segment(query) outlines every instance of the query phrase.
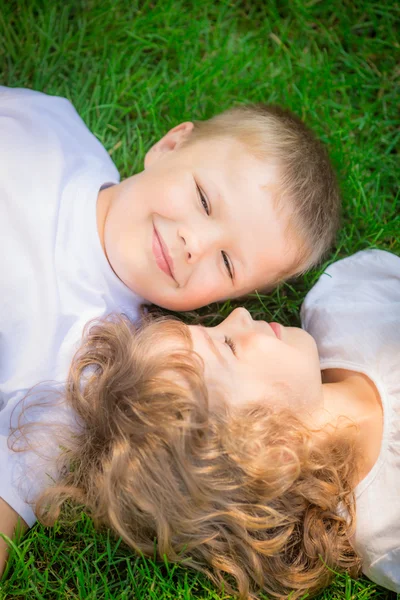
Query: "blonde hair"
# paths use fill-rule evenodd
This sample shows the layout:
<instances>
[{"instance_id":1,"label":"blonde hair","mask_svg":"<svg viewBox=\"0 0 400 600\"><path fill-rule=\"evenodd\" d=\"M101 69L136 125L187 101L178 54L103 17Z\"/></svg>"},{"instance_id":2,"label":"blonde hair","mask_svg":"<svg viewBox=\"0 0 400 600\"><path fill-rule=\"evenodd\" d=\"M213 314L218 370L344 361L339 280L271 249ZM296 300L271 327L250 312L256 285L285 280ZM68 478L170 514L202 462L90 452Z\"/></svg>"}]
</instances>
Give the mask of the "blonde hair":
<instances>
[{"instance_id":1,"label":"blonde hair","mask_svg":"<svg viewBox=\"0 0 400 600\"><path fill-rule=\"evenodd\" d=\"M280 274L280 279L300 273L319 262L329 249L334 241L339 226L341 201L336 176L325 147L299 118L290 111L274 105L256 104L234 107L205 121L195 121L193 130L187 140L187 145L203 139L233 137L244 145L251 154L264 161L278 160L281 172L276 205L279 210L288 215L289 226L288 233L294 234L299 250L295 264L291 265L290 270Z\"/></svg>"},{"instance_id":2,"label":"blonde hair","mask_svg":"<svg viewBox=\"0 0 400 600\"><path fill-rule=\"evenodd\" d=\"M124 317L113 317L88 329L84 344L74 359L66 386L65 399L76 415L82 427L71 435L59 459L59 479L37 500L36 513L45 525L54 523L66 501L84 505L97 524L107 525L135 551L153 556L156 538L158 555L204 572L227 591L237 593L241 599L253 597L261 590L276 598L299 597L307 590L314 594L331 581L332 569L353 574L358 573L359 562L349 541L354 530L355 509L352 487L356 451L349 440L333 433L326 441L317 444L312 433L291 413L276 413L264 406L256 404L232 413L221 399L211 411L204 382L202 360L192 351L187 326L174 319L153 320L137 329ZM173 348L163 342L168 339L177 341Z\"/></svg>"}]
</instances>

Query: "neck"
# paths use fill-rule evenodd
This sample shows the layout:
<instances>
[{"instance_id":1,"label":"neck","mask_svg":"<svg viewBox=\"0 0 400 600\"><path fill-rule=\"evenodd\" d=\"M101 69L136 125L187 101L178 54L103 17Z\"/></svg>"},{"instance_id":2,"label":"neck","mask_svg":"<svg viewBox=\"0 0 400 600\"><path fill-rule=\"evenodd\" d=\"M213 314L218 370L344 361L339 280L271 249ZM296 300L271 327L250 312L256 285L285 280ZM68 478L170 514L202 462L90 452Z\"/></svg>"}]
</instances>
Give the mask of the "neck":
<instances>
[{"instance_id":1,"label":"neck","mask_svg":"<svg viewBox=\"0 0 400 600\"><path fill-rule=\"evenodd\" d=\"M106 254L105 243L105 225L108 213L112 199L113 195L113 185L104 189L99 192L97 202L96 209L97 225L97 229L101 245L105 254Z\"/></svg>"},{"instance_id":2,"label":"neck","mask_svg":"<svg viewBox=\"0 0 400 600\"><path fill-rule=\"evenodd\" d=\"M359 450L360 462L358 466L358 482L366 476L375 463L379 455L381 444L383 428L383 414L381 401L377 389L371 380L363 374L339 369L331 369L323 372L323 408L315 414L315 426L320 427L329 426L348 430L349 434L355 437L355 443ZM356 426L349 428L350 423Z\"/></svg>"}]
</instances>

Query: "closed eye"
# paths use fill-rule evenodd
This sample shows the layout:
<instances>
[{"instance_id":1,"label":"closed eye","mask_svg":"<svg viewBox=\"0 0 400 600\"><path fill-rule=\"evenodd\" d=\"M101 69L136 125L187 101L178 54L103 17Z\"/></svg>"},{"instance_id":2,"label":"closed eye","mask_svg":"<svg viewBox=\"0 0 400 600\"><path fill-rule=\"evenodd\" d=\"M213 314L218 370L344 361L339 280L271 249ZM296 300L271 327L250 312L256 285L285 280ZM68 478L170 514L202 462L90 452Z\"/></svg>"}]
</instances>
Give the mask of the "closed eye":
<instances>
[{"instance_id":1,"label":"closed eye","mask_svg":"<svg viewBox=\"0 0 400 600\"><path fill-rule=\"evenodd\" d=\"M232 265L226 252L222 251L221 253L222 255L225 267L231 280L233 281L234 277L234 274Z\"/></svg>"},{"instance_id":2,"label":"closed eye","mask_svg":"<svg viewBox=\"0 0 400 600\"><path fill-rule=\"evenodd\" d=\"M200 201L205 211L208 216L211 214L211 207L209 202L203 191L196 182L196 185Z\"/></svg>"},{"instance_id":3,"label":"closed eye","mask_svg":"<svg viewBox=\"0 0 400 600\"><path fill-rule=\"evenodd\" d=\"M236 348L235 344L231 338L227 336L224 336L224 340L226 345L228 345L234 355L236 356Z\"/></svg>"}]
</instances>

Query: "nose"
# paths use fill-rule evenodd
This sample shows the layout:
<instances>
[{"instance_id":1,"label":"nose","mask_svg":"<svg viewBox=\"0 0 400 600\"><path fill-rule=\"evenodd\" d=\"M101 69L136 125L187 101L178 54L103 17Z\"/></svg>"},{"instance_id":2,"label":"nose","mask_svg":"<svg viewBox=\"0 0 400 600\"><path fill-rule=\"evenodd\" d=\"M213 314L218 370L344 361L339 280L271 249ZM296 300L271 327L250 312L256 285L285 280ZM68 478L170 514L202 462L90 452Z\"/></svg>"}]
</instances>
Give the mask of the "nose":
<instances>
[{"instance_id":1,"label":"nose","mask_svg":"<svg viewBox=\"0 0 400 600\"><path fill-rule=\"evenodd\" d=\"M198 260L211 248L217 243L217 231L210 226L205 230L200 228L200 227L195 230L182 226L178 231L178 235L183 245L186 259L189 263L194 263Z\"/></svg>"},{"instance_id":2,"label":"nose","mask_svg":"<svg viewBox=\"0 0 400 600\"><path fill-rule=\"evenodd\" d=\"M243 307L238 307L230 314L228 318L230 319L232 323L238 326L245 327L252 326L254 322L252 317L248 310Z\"/></svg>"}]
</instances>

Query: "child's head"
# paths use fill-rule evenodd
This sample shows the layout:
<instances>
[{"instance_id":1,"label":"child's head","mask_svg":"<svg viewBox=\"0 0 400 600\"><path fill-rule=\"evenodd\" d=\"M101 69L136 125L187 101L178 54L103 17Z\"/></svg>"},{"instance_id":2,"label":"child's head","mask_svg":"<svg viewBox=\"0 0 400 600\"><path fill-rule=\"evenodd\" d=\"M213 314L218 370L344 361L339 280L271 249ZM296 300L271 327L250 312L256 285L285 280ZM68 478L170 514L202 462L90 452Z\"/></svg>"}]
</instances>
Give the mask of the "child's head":
<instances>
[{"instance_id":1,"label":"child's head","mask_svg":"<svg viewBox=\"0 0 400 600\"><path fill-rule=\"evenodd\" d=\"M228 591L233 588L245 599L260 589L276 598L286 598L292 589L296 599L307 590L314 593L330 582L333 569L355 573L359 563L349 541L354 529L354 505L352 491L355 450L352 443L337 432L317 437L301 418L317 403L318 389L313 342L307 334L289 330L284 333L266 324L252 324L247 335L240 333L240 321L247 317L239 310L229 323L207 331L190 329L176 320L153 321L137 330L126 320L116 319L92 328L73 364L67 387L67 399L77 415L83 429L73 435L59 467L66 472L55 487L47 490L39 502L39 515L52 522L65 498L85 504L96 521L109 526L134 549L153 557L155 538L159 555L204 571ZM224 377L218 381L217 370L207 370L211 352L221 364L237 360L244 380L253 376L258 368L250 372L250 341L266 358L286 345L290 363L297 362L298 369L287 363L287 373L270 371L270 382L260 374L256 387L240 387L241 401L237 395L232 399ZM312 388L301 387L301 368L305 369L305 380ZM232 352L236 337L236 357Z\"/></svg>"},{"instance_id":2,"label":"child's head","mask_svg":"<svg viewBox=\"0 0 400 600\"><path fill-rule=\"evenodd\" d=\"M222 299L242 296L254 290L270 286L315 264L330 246L338 226L340 202L335 176L324 147L297 117L279 108L258 105L233 108L207 121L181 124L170 131L150 149L146 156L144 171L100 192L98 207L99 232L105 253L114 271L125 284L146 300L172 310L189 310Z\"/></svg>"}]
</instances>

